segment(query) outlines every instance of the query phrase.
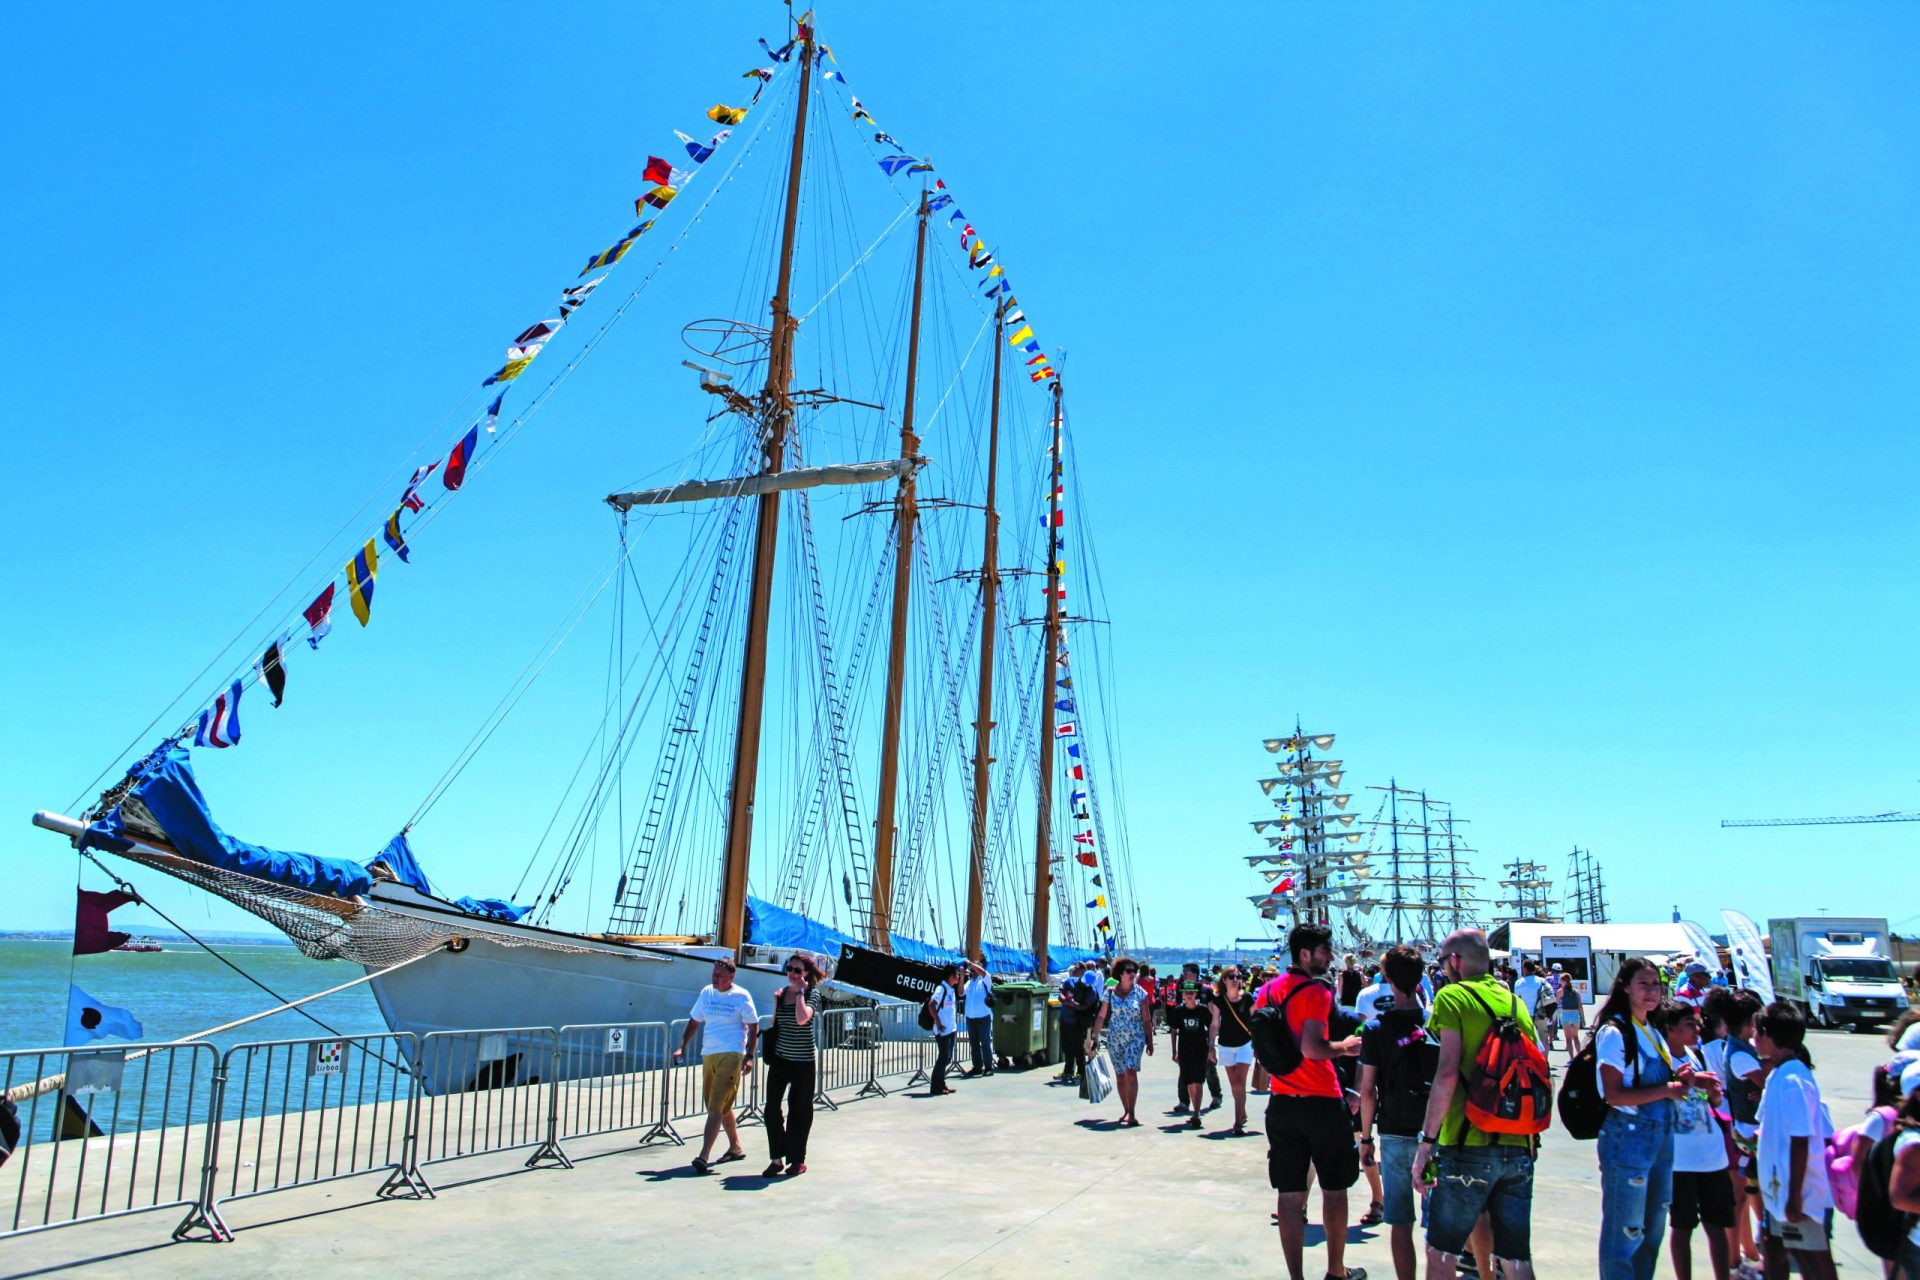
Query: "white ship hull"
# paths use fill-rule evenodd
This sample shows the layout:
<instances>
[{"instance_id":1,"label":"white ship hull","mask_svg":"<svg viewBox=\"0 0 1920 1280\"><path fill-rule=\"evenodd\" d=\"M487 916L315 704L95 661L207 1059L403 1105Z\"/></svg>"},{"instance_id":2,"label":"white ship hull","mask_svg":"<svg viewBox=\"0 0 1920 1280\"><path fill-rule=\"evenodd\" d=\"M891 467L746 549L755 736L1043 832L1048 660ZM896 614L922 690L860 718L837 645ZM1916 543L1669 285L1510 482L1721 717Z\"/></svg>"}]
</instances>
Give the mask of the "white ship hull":
<instances>
[{"instance_id":1,"label":"white ship hull","mask_svg":"<svg viewBox=\"0 0 1920 1280\"><path fill-rule=\"evenodd\" d=\"M699 992L711 982L714 959L731 953L721 946L630 945L472 916L403 887L381 884L372 895L386 911L419 916L439 929L457 921L464 947L438 951L368 983L389 1029L424 1038L433 1033L506 1028L504 1036L465 1038L436 1052L423 1052L416 1066L429 1093L444 1094L473 1087L477 1080L500 1084L523 1083L552 1074L552 1038L543 1029L600 1024L671 1023L686 1018ZM735 982L750 993L763 1015L772 1011L774 994L786 981L781 969L743 963ZM601 1055L561 1054L561 1075L616 1069ZM620 1062L623 1070L656 1066L650 1044L642 1042ZM886 1004L904 1003L893 998L857 992ZM528 945L541 940L564 947Z\"/></svg>"}]
</instances>

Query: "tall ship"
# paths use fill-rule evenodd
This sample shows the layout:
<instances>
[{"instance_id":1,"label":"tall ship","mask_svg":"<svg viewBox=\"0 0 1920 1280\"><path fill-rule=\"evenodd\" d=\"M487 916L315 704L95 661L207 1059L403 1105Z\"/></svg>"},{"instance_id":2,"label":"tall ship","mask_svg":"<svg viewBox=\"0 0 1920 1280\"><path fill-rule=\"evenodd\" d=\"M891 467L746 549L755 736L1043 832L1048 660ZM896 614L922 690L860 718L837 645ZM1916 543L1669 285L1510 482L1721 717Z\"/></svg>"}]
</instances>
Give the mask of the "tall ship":
<instances>
[{"instance_id":1,"label":"tall ship","mask_svg":"<svg viewBox=\"0 0 1920 1280\"><path fill-rule=\"evenodd\" d=\"M34 822L71 840L89 876L158 871L265 919L310 956L360 965L390 1028L407 1032L681 1018L721 956L741 959L741 983L762 1001L781 983L781 955L854 946L928 964L975 957L997 972L1037 974L1145 941L1131 871L1101 588L1078 478L1068 385L1027 298L1014 292L1017 246L983 239L949 174L893 136L854 92L845 61L791 10L783 40L761 40L736 91L643 144L633 168L633 212L543 304L448 416L466 426L397 461L394 481L307 562L339 570L295 577L66 811L41 811ZM444 678L485 627L474 614L427 620L389 605L476 528L464 499L491 486L517 502L515 466L558 420L595 438L595 457L643 482L608 490L602 562L497 700L473 699L480 727L441 770L399 753L422 793L373 858L291 852L228 833L212 815L222 795L298 795L301 752L357 750L350 739L298 742L279 730L283 699L360 697L353 679L395 629L437 625L435 678ZM524 871L496 896L466 896L479 848L508 851Z\"/></svg>"},{"instance_id":2,"label":"tall ship","mask_svg":"<svg viewBox=\"0 0 1920 1280\"><path fill-rule=\"evenodd\" d=\"M1265 740L1266 750L1281 757L1275 775L1258 783L1278 815L1253 820L1254 833L1267 848L1244 858L1265 883L1247 898L1268 928L1264 934L1237 939L1237 946L1271 947L1271 954L1283 954L1285 933L1296 922L1318 923L1334 930L1336 950L1366 952L1401 943L1429 947L1456 928L1475 923L1483 900L1467 859L1474 851L1461 838L1451 805L1394 781L1367 788L1381 794L1372 818L1352 807L1356 792L1343 787L1347 762L1329 756L1335 735L1303 733L1297 725L1293 735Z\"/></svg>"}]
</instances>

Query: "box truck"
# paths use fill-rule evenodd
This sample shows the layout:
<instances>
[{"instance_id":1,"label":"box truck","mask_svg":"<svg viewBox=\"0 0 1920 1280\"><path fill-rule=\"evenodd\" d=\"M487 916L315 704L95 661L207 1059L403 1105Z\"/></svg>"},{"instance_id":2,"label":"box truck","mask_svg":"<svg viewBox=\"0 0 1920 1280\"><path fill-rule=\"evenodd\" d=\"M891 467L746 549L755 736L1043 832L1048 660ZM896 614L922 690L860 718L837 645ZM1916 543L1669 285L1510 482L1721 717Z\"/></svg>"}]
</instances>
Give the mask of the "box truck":
<instances>
[{"instance_id":1,"label":"box truck","mask_svg":"<svg viewBox=\"0 0 1920 1280\"><path fill-rule=\"evenodd\" d=\"M1800 1003L1812 1025L1860 1030L1895 1020L1909 1005L1891 960L1888 923L1884 918L1804 917L1768 921L1773 979L1778 999Z\"/></svg>"}]
</instances>

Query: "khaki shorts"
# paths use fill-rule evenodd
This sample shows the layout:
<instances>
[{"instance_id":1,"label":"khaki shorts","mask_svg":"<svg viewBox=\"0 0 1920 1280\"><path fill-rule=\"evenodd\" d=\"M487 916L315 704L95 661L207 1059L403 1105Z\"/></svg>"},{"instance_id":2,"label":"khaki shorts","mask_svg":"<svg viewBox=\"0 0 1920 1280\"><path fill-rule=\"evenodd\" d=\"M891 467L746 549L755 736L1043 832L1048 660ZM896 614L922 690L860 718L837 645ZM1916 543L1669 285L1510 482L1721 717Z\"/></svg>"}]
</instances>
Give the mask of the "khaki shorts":
<instances>
[{"instance_id":1,"label":"khaki shorts","mask_svg":"<svg viewBox=\"0 0 1920 1280\"><path fill-rule=\"evenodd\" d=\"M706 1054L703 1058L702 1094L707 1110L712 1113L731 1111L736 1099L742 1071L743 1055L739 1052Z\"/></svg>"}]
</instances>

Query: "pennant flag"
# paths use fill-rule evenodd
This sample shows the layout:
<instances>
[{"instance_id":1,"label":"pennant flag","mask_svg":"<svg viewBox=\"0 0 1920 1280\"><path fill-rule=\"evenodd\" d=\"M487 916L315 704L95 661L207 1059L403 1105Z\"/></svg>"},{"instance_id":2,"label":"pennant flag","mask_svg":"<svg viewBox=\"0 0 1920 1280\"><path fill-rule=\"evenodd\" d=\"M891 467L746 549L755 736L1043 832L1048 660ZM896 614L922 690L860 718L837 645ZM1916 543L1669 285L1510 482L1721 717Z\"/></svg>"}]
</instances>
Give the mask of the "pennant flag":
<instances>
[{"instance_id":1,"label":"pennant flag","mask_svg":"<svg viewBox=\"0 0 1920 1280\"><path fill-rule=\"evenodd\" d=\"M841 70L829 69L823 73L823 80L828 81L838 81L844 84L848 82ZM831 56L829 50L823 45L820 52L824 56Z\"/></svg>"},{"instance_id":2,"label":"pennant flag","mask_svg":"<svg viewBox=\"0 0 1920 1280\"><path fill-rule=\"evenodd\" d=\"M863 106L857 96L853 96L851 100L854 109L851 118L855 120L865 119L870 124L877 124Z\"/></svg>"},{"instance_id":3,"label":"pennant flag","mask_svg":"<svg viewBox=\"0 0 1920 1280\"><path fill-rule=\"evenodd\" d=\"M457 491L464 482L466 470L477 451L477 427L470 430L455 447L448 459L446 468L443 474L443 484L448 491Z\"/></svg>"},{"instance_id":4,"label":"pennant flag","mask_svg":"<svg viewBox=\"0 0 1920 1280\"><path fill-rule=\"evenodd\" d=\"M637 238L645 233L652 226L652 219L639 223L624 237L612 246L591 258L586 266L579 274L584 276L597 269L617 263L625 254Z\"/></svg>"},{"instance_id":5,"label":"pennant flag","mask_svg":"<svg viewBox=\"0 0 1920 1280\"><path fill-rule=\"evenodd\" d=\"M1014 299L1008 299L1006 304L1008 309L1003 321L1008 325L1020 323L1025 319L1023 311L1018 308ZM1011 344L1018 345L1018 339L1010 339Z\"/></svg>"},{"instance_id":6,"label":"pennant flag","mask_svg":"<svg viewBox=\"0 0 1920 1280\"><path fill-rule=\"evenodd\" d=\"M488 408L484 423L486 432L491 435L495 433L498 418L500 414L505 392L502 392Z\"/></svg>"},{"instance_id":7,"label":"pennant flag","mask_svg":"<svg viewBox=\"0 0 1920 1280\"><path fill-rule=\"evenodd\" d=\"M316 650L321 640L331 631L330 615L335 588L334 584L329 583L321 594L304 610L304 616L310 628L309 645Z\"/></svg>"},{"instance_id":8,"label":"pennant flag","mask_svg":"<svg viewBox=\"0 0 1920 1280\"><path fill-rule=\"evenodd\" d=\"M1090 867L1094 867L1098 865L1096 854L1090 851L1081 851L1075 855L1077 861L1083 865Z\"/></svg>"},{"instance_id":9,"label":"pennant flag","mask_svg":"<svg viewBox=\"0 0 1920 1280\"><path fill-rule=\"evenodd\" d=\"M674 135L682 141L689 155L696 164L704 164L714 153L718 146L730 136L731 129L723 129L711 137L707 143L701 144L690 136L676 130Z\"/></svg>"},{"instance_id":10,"label":"pennant flag","mask_svg":"<svg viewBox=\"0 0 1920 1280\"><path fill-rule=\"evenodd\" d=\"M216 698L214 704L199 715L196 729L195 745L221 749L235 745L240 741L241 729L239 718L239 707L243 686L241 680L235 680L228 691Z\"/></svg>"},{"instance_id":11,"label":"pennant flag","mask_svg":"<svg viewBox=\"0 0 1920 1280\"><path fill-rule=\"evenodd\" d=\"M418 486L439 464L437 459L416 469L408 483L407 489L401 500L406 509L417 512L421 510L424 504L415 491Z\"/></svg>"},{"instance_id":12,"label":"pennant flag","mask_svg":"<svg viewBox=\"0 0 1920 1280\"><path fill-rule=\"evenodd\" d=\"M1087 909L1094 909L1101 905L1100 900L1097 896L1096 899L1090 901L1085 904Z\"/></svg>"},{"instance_id":13,"label":"pennant flag","mask_svg":"<svg viewBox=\"0 0 1920 1280\"><path fill-rule=\"evenodd\" d=\"M900 144L888 133L881 131L874 134L874 141L879 144L890 145L900 149ZM929 207L930 212L934 206L930 200Z\"/></svg>"},{"instance_id":14,"label":"pennant flag","mask_svg":"<svg viewBox=\"0 0 1920 1280\"><path fill-rule=\"evenodd\" d=\"M378 564L375 540L370 539L346 566L351 606L356 617L363 627L368 626Z\"/></svg>"},{"instance_id":15,"label":"pennant flag","mask_svg":"<svg viewBox=\"0 0 1920 1280\"><path fill-rule=\"evenodd\" d=\"M706 115L717 123L731 126L740 124L746 117L748 113L747 109L730 107L723 104L716 104L707 111Z\"/></svg>"},{"instance_id":16,"label":"pennant flag","mask_svg":"<svg viewBox=\"0 0 1920 1280\"><path fill-rule=\"evenodd\" d=\"M763 36L759 41L761 46L771 58L777 62L786 62L790 59L795 40L790 40L778 50L774 49Z\"/></svg>"},{"instance_id":17,"label":"pennant flag","mask_svg":"<svg viewBox=\"0 0 1920 1280\"><path fill-rule=\"evenodd\" d=\"M541 321L529 327L513 339L512 346L521 347L542 344L554 334L564 322L560 317Z\"/></svg>"},{"instance_id":18,"label":"pennant flag","mask_svg":"<svg viewBox=\"0 0 1920 1280\"><path fill-rule=\"evenodd\" d=\"M522 374L541 349L540 344L524 348L509 348L509 355L502 367L483 381L483 386L493 385L514 380Z\"/></svg>"},{"instance_id":19,"label":"pennant flag","mask_svg":"<svg viewBox=\"0 0 1920 1280\"><path fill-rule=\"evenodd\" d=\"M1110 918L1103 916L1096 924L1096 928L1103 930L1111 930Z\"/></svg>"},{"instance_id":20,"label":"pennant flag","mask_svg":"<svg viewBox=\"0 0 1920 1280\"><path fill-rule=\"evenodd\" d=\"M956 207L954 211L949 218L949 227L955 222L965 222L965 216L962 211Z\"/></svg>"},{"instance_id":21,"label":"pennant flag","mask_svg":"<svg viewBox=\"0 0 1920 1280\"><path fill-rule=\"evenodd\" d=\"M1091 877L1090 883L1095 886L1098 887L1103 885L1103 879L1098 875Z\"/></svg>"},{"instance_id":22,"label":"pennant flag","mask_svg":"<svg viewBox=\"0 0 1920 1280\"><path fill-rule=\"evenodd\" d=\"M991 298L1000 293L1010 291L1010 282L1002 279L983 291L983 297ZM988 273L990 277L998 273L1000 269L996 267L993 272Z\"/></svg>"},{"instance_id":23,"label":"pennant flag","mask_svg":"<svg viewBox=\"0 0 1920 1280\"><path fill-rule=\"evenodd\" d=\"M986 251L983 241L976 240L973 251L970 255L970 268L977 269L994 261L993 255Z\"/></svg>"},{"instance_id":24,"label":"pennant flag","mask_svg":"<svg viewBox=\"0 0 1920 1280\"><path fill-rule=\"evenodd\" d=\"M903 154L880 158L879 165L889 177L895 176L914 162L911 156Z\"/></svg>"},{"instance_id":25,"label":"pennant flag","mask_svg":"<svg viewBox=\"0 0 1920 1280\"><path fill-rule=\"evenodd\" d=\"M1059 687L1070 689L1073 687L1071 677L1063 677L1056 682Z\"/></svg>"},{"instance_id":26,"label":"pennant flag","mask_svg":"<svg viewBox=\"0 0 1920 1280\"><path fill-rule=\"evenodd\" d=\"M403 563L410 563L407 546L405 542L400 523L401 511L395 510L386 523L383 533L385 542L398 556Z\"/></svg>"},{"instance_id":27,"label":"pennant flag","mask_svg":"<svg viewBox=\"0 0 1920 1280\"><path fill-rule=\"evenodd\" d=\"M1067 756L1074 758L1080 758L1082 754L1082 748L1080 743L1074 742L1067 745Z\"/></svg>"},{"instance_id":28,"label":"pennant flag","mask_svg":"<svg viewBox=\"0 0 1920 1280\"><path fill-rule=\"evenodd\" d=\"M1034 357L1024 362L1029 366L1047 363L1047 358L1042 354L1037 354Z\"/></svg>"},{"instance_id":29,"label":"pennant flag","mask_svg":"<svg viewBox=\"0 0 1920 1280\"><path fill-rule=\"evenodd\" d=\"M1084 790L1075 789L1070 794L1069 803L1073 805L1078 805L1084 803L1088 797L1088 793Z\"/></svg>"},{"instance_id":30,"label":"pennant flag","mask_svg":"<svg viewBox=\"0 0 1920 1280\"><path fill-rule=\"evenodd\" d=\"M743 74L741 78L755 78L763 83L770 82L773 76L773 68L754 68Z\"/></svg>"},{"instance_id":31,"label":"pennant flag","mask_svg":"<svg viewBox=\"0 0 1920 1280\"><path fill-rule=\"evenodd\" d=\"M107 1036L114 1036L130 1040L138 1040L144 1035L142 1025L129 1011L95 1000L76 985L70 985L65 1044L75 1045Z\"/></svg>"},{"instance_id":32,"label":"pennant flag","mask_svg":"<svg viewBox=\"0 0 1920 1280\"><path fill-rule=\"evenodd\" d=\"M1075 714L1075 702L1071 699L1059 699L1055 705L1056 711L1065 714Z\"/></svg>"},{"instance_id":33,"label":"pennant flag","mask_svg":"<svg viewBox=\"0 0 1920 1280\"><path fill-rule=\"evenodd\" d=\"M107 953L130 940L131 934L112 930L109 921L110 912L120 906L139 901L135 894L119 891L100 893L79 889L73 943L74 956Z\"/></svg>"},{"instance_id":34,"label":"pennant flag","mask_svg":"<svg viewBox=\"0 0 1920 1280\"><path fill-rule=\"evenodd\" d=\"M642 214L647 207L663 208L674 199L678 192L676 187L665 185L660 185L653 188L636 200L636 214Z\"/></svg>"},{"instance_id":35,"label":"pennant flag","mask_svg":"<svg viewBox=\"0 0 1920 1280\"><path fill-rule=\"evenodd\" d=\"M1030 325L1023 327L1008 338L1009 345L1018 346L1033 339L1033 331Z\"/></svg>"},{"instance_id":36,"label":"pennant flag","mask_svg":"<svg viewBox=\"0 0 1920 1280\"><path fill-rule=\"evenodd\" d=\"M283 702L286 679L282 655L283 638L269 645L259 664L262 679L272 695L272 706L279 707Z\"/></svg>"},{"instance_id":37,"label":"pennant flag","mask_svg":"<svg viewBox=\"0 0 1920 1280\"><path fill-rule=\"evenodd\" d=\"M669 182L672 169L671 162L663 158L650 156L643 171L642 180L650 184L663 185Z\"/></svg>"}]
</instances>

